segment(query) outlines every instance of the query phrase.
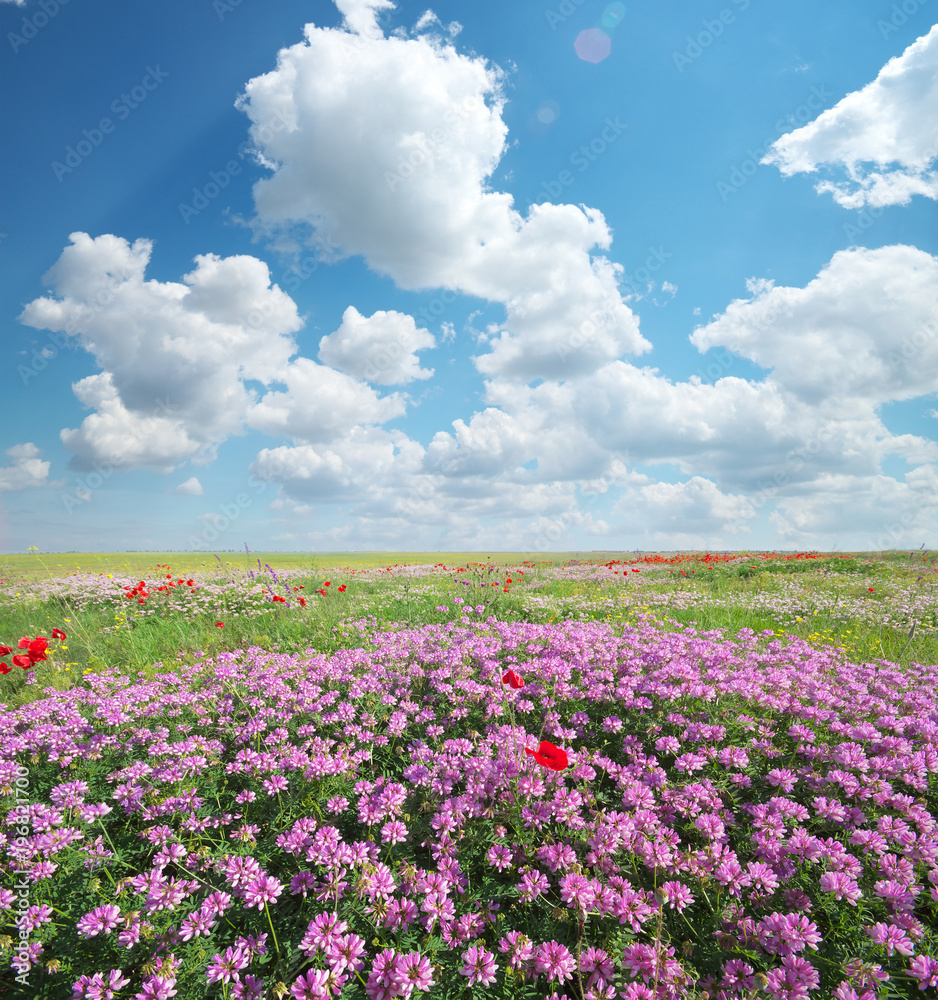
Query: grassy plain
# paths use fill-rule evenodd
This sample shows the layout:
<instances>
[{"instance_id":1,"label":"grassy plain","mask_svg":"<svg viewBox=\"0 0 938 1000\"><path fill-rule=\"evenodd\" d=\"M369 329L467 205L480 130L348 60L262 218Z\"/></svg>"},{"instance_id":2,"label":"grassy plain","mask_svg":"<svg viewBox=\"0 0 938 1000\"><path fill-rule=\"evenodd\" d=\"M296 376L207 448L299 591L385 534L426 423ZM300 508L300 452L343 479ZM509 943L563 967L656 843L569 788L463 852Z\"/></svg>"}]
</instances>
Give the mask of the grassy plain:
<instances>
[{"instance_id":1,"label":"grassy plain","mask_svg":"<svg viewBox=\"0 0 938 1000\"><path fill-rule=\"evenodd\" d=\"M23 856L9 843L2 863L0 993L57 1000L139 997L297 997L525 1000L770 997L851 1000L875 982L879 997L921 997L938 979L938 564L931 552L861 553L401 553L37 554L0 558L0 645L46 636L46 658L0 676L0 816L26 840ZM2 892L26 871L33 956L18 957L15 900ZM316 846L344 838L346 883ZM564 768L538 748L544 739L570 755ZM38 811L23 815L18 774ZM864 848L886 832L881 851ZM507 670L526 683L513 691Z\"/></svg>"}]
</instances>

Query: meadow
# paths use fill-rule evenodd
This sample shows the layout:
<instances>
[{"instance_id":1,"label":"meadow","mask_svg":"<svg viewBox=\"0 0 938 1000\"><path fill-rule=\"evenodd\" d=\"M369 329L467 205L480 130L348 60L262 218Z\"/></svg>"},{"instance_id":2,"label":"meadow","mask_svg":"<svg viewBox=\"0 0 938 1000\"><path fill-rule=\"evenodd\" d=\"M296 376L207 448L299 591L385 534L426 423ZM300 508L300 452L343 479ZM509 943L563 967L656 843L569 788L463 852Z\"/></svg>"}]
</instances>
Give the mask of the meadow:
<instances>
[{"instance_id":1,"label":"meadow","mask_svg":"<svg viewBox=\"0 0 938 1000\"><path fill-rule=\"evenodd\" d=\"M611 553L534 557L521 554L149 554L0 556L0 995L45 998L257 998L579 1000L766 997L846 1000L938 996L938 559L923 551L880 553Z\"/></svg>"}]
</instances>

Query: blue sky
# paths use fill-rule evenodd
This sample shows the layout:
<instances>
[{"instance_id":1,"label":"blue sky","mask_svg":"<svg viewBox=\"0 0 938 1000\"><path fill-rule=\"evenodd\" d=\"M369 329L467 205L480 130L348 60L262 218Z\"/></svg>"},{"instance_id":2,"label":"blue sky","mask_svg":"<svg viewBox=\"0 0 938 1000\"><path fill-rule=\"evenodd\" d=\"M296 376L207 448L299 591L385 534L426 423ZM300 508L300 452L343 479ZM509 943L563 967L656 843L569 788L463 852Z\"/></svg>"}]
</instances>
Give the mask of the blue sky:
<instances>
[{"instance_id":1,"label":"blue sky","mask_svg":"<svg viewBox=\"0 0 938 1000\"><path fill-rule=\"evenodd\" d=\"M0 348L5 379L0 426L0 550L303 550L884 549L938 545L938 32L928 2L596 2L391 4L388 0L165 0L160 4L0 0L1 74L7 140L2 169Z\"/></svg>"}]
</instances>

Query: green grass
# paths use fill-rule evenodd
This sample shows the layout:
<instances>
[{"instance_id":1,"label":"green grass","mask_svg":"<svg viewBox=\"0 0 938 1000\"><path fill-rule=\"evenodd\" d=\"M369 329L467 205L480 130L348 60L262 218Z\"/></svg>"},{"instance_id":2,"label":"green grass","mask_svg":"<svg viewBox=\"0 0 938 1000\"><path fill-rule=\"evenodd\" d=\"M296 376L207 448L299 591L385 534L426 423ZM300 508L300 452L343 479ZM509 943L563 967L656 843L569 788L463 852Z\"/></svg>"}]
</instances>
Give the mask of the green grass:
<instances>
[{"instance_id":1,"label":"green grass","mask_svg":"<svg viewBox=\"0 0 938 1000\"><path fill-rule=\"evenodd\" d=\"M331 556L256 554L186 563L179 554L151 554L129 574L124 553L100 558L92 572L151 583L143 606L118 594L109 602L54 596L28 601L25 593L53 585L60 557L30 554L43 571L7 566L11 578L0 586L0 644L64 629L67 641L50 643L50 659L0 677L0 698L9 710L76 687L87 693L96 676L154 679L190 670L201 699L215 689L207 668L222 654L248 650L305 657L379 645L378 632L459 621L461 606L480 607L499 622L603 621L616 633L651 621L660 632L720 630L728 640L756 633L760 650L802 639L813 647L833 649L832 663L890 661L914 676L913 664L938 665L937 574L933 555L843 553L794 562L774 553L709 568L694 554L638 564L642 572L613 578L601 563L624 562L629 554L604 553L602 558L499 559L477 554L418 554ZM726 693L710 701L689 696L626 716L624 729L613 738L601 726L614 707L561 696L551 708L567 726L576 715L597 750L622 763L621 737L634 736L646 754L655 754L654 739L680 731L665 718L671 712L727 726L727 739L744 746L750 734L742 715L779 730L776 760L754 753L747 773L757 780L766 768L782 766L797 754L784 714ZM74 921L90 909L117 899L126 914L131 898L108 881L146 869L154 848L142 840L139 815L123 823L117 810L108 817L109 843L121 860L90 873L74 848L60 854L61 875L47 891L66 916L56 920L60 953L75 955L70 972L122 967L122 954L74 934ZM223 682L232 721L222 724L202 715L200 702L153 717L148 726L173 729L175 739L210 730L229 744L199 779L199 794L215 811L233 811L237 792L260 789L259 781L223 771L239 747L263 752L267 735L246 730L271 692L254 686L249 672ZM309 780L243 809L259 830L257 845L226 842L209 830L188 839L186 849L253 856L284 878L273 836L304 817L322 817L324 803L335 795L353 799L352 780L332 775ZM534 837L510 802L501 801L502 813L467 820L458 859L471 884L464 903L502 898L511 873L494 875L485 857L502 823L530 846L564 838L586 853L586 842L555 824ZM691 919L670 911L638 937L617 925L594 931L589 943L616 953L631 941L667 940L700 969L715 969L722 952L714 943L725 898L706 910L707 884L701 883ZM97 802L113 794L113 769L150 760L146 747L120 750L120 759L74 760L64 774L58 763L19 755L30 766L30 793L40 801L62 780L87 779ZM817 962L837 964L850 955L874 956L873 946L858 928L862 914L819 894L812 916L827 938ZM437 862L420 843L436 835L429 823L440 799L426 787L408 807L409 844L383 848L382 858L394 871L402 861L432 871ZM355 902L339 909L365 943L427 953L438 970L455 958L438 934L384 934ZM170 948L186 960L177 1000L229 997L231 992L204 984L204 962L232 940L224 926L214 940ZM555 894L531 913L525 932L579 947L577 922ZM361 776L404 781L409 730L376 747ZM540 1000L553 993L579 998L576 982L549 988L506 982L503 989L475 987L470 994L490 1000ZM275 908L277 935L295 943L318 908L291 902ZM491 719L472 707L458 722L447 721L439 741L463 736L472 740L509 717ZM567 782L590 796L596 808L621 809L621 796L604 770L592 782ZM336 826L346 840L379 839L381 823L361 827L351 812L324 822ZM463 566L431 577L393 576L362 571L395 564ZM915 627L884 624L883 618L906 593L918 600ZM402 696L390 702L370 693L363 704L384 733ZM268 966L286 983L309 965L300 953L283 954ZM168 562L174 580L205 572L202 591L182 586L157 593ZM255 933L274 929L268 912L238 913L239 925ZM470 996L458 977L428 994L446 1000ZM915 984L897 974L883 997L916 997ZM722 767L704 772L738 805L746 801L728 782ZM645 889L655 888L648 873L633 856L624 873ZM83 705L80 711L108 739L118 739L127 727L103 724ZM44 1000L69 1000L70 985L52 981L38 994ZM732 843L743 852L753 829L746 819L732 830ZM821 613L797 615L787 609L793 600L830 606ZM825 723L816 723L817 743L835 745L843 739ZM425 674L405 697L419 703L432 693ZM498 926L517 926L517 904L506 900ZM543 734L546 716L537 706L522 722ZM319 711L301 717L321 735L331 733ZM817 879L804 867L794 882L815 894ZM696 778L672 773L668 785L679 790ZM812 832L831 837L837 829L811 819ZM399 674L406 688L412 658L402 655ZM303 742L295 719L285 725L294 744ZM349 692L336 688L333 710L351 699ZM344 1000L365 998L354 980ZM864 901L862 921L882 920ZM924 793L934 815L936 782ZM249 570L268 591L250 590ZM184 779L170 791L178 795L195 783ZM453 705L445 697L437 706L440 718ZM761 966L744 947L732 953ZM179 919L158 913L160 928ZM520 671L533 653L518 653ZM341 724L332 735L345 740ZM687 821L685 835L698 837Z\"/></svg>"}]
</instances>

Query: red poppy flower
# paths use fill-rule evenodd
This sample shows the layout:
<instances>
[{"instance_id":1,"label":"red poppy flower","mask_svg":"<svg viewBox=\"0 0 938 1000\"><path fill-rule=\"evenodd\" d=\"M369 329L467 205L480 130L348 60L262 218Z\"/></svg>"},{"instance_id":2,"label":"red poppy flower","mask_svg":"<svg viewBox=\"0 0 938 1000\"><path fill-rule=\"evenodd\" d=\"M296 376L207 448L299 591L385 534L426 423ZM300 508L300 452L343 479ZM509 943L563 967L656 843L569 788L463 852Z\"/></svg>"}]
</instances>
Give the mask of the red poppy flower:
<instances>
[{"instance_id":1,"label":"red poppy flower","mask_svg":"<svg viewBox=\"0 0 938 1000\"><path fill-rule=\"evenodd\" d=\"M220 621L216 621L215 625L220 628L224 627L224 623Z\"/></svg>"},{"instance_id":2,"label":"red poppy flower","mask_svg":"<svg viewBox=\"0 0 938 1000\"><path fill-rule=\"evenodd\" d=\"M13 664L24 669L29 669L32 665L32 661L29 655L14 655L12 659Z\"/></svg>"},{"instance_id":3,"label":"red poppy flower","mask_svg":"<svg viewBox=\"0 0 938 1000\"><path fill-rule=\"evenodd\" d=\"M62 630L53 627L52 632L52 637L56 639L62 640L66 640L67 636Z\"/></svg>"},{"instance_id":4,"label":"red poppy flower","mask_svg":"<svg viewBox=\"0 0 938 1000\"><path fill-rule=\"evenodd\" d=\"M285 603L285 598L279 595L274 595L272 599L273 602Z\"/></svg>"},{"instance_id":5,"label":"red poppy flower","mask_svg":"<svg viewBox=\"0 0 938 1000\"><path fill-rule=\"evenodd\" d=\"M567 755L564 751L548 741L541 741L538 751L534 751L526 747L525 752L529 755L533 756L538 763L551 769L559 771L565 769L569 763Z\"/></svg>"},{"instance_id":6,"label":"red poppy flower","mask_svg":"<svg viewBox=\"0 0 938 1000\"><path fill-rule=\"evenodd\" d=\"M517 674L513 670L509 670L502 678L502 682L508 684L515 689L521 689L524 685L524 680Z\"/></svg>"},{"instance_id":7,"label":"red poppy flower","mask_svg":"<svg viewBox=\"0 0 938 1000\"><path fill-rule=\"evenodd\" d=\"M345 592L346 590L346 585L343 584L338 587L339 592Z\"/></svg>"},{"instance_id":8,"label":"red poppy flower","mask_svg":"<svg viewBox=\"0 0 938 1000\"><path fill-rule=\"evenodd\" d=\"M29 641L28 637L23 637L18 644L18 648L27 650L27 655L34 661L42 659L46 659L45 652L49 641L44 637L38 636Z\"/></svg>"},{"instance_id":9,"label":"red poppy flower","mask_svg":"<svg viewBox=\"0 0 938 1000\"><path fill-rule=\"evenodd\" d=\"M324 584L325 587L327 587L331 585L331 581L325 581Z\"/></svg>"},{"instance_id":10,"label":"red poppy flower","mask_svg":"<svg viewBox=\"0 0 938 1000\"><path fill-rule=\"evenodd\" d=\"M5 646L0 646L0 656L5 656L12 652L12 647L7 646L3 645Z\"/></svg>"},{"instance_id":11,"label":"red poppy flower","mask_svg":"<svg viewBox=\"0 0 938 1000\"><path fill-rule=\"evenodd\" d=\"M305 607L306 606L306 602L305 598L299 596L298 601L301 607Z\"/></svg>"},{"instance_id":12,"label":"red poppy flower","mask_svg":"<svg viewBox=\"0 0 938 1000\"><path fill-rule=\"evenodd\" d=\"M11 672L12 668L10 665L3 661L0 661L0 674L4 675Z\"/></svg>"}]
</instances>

